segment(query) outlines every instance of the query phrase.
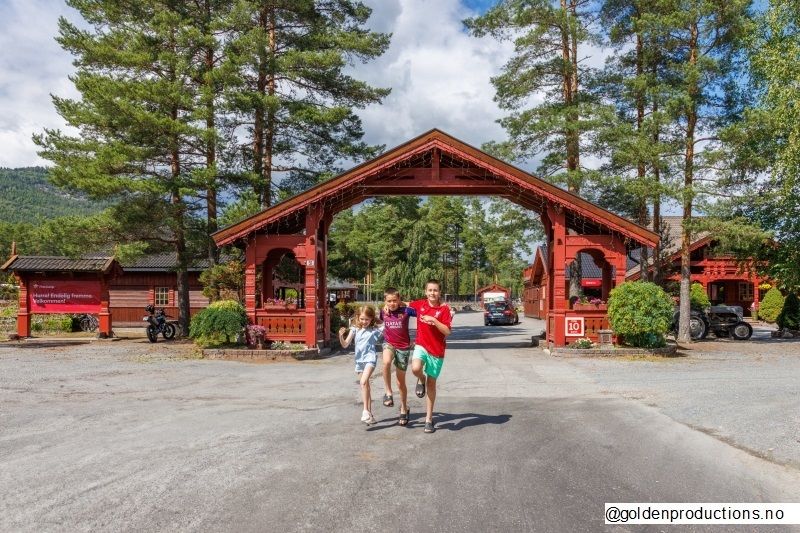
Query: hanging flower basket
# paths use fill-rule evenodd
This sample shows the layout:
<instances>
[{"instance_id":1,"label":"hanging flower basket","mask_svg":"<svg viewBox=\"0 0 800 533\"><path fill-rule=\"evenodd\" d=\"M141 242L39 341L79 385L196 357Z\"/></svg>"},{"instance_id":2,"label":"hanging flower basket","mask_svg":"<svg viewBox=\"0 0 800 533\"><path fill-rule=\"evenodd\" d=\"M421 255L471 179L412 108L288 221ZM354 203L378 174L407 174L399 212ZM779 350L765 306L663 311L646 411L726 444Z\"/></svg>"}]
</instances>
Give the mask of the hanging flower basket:
<instances>
[{"instance_id":1,"label":"hanging flower basket","mask_svg":"<svg viewBox=\"0 0 800 533\"><path fill-rule=\"evenodd\" d=\"M577 303L577 302L573 304L573 310L578 311L607 311L607 304L605 303L598 304L586 303Z\"/></svg>"}]
</instances>

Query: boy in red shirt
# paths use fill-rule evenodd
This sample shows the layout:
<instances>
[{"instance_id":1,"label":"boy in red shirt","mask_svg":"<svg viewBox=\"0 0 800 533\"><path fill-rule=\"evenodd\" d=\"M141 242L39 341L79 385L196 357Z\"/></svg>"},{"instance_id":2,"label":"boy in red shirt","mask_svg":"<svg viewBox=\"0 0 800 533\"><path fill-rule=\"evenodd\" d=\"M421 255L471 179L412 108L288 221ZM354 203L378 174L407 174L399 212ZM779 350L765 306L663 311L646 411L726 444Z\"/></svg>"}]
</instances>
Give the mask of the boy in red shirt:
<instances>
[{"instance_id":1,"label":"boy in red shirt","mask_svg":"<svg viewBox=\"0 0 800 533\"><path fill-rule=\"evenodd\" d=\"M436 381L443 365L445 350L445 339L451 332L452 312L449 306L440 302L440 283L436 280L431 279L426 283L425 290L426 299L418 300L409 303L409 307L415 310L417 315L417 333L414 350L412 357L412 373L417 377L418 381L415 391L416 395L421 398L426 396L427 390L425 433L433 433L435 429L432 419L434 403L436 398Z\"/></svg>"}]
</instances>

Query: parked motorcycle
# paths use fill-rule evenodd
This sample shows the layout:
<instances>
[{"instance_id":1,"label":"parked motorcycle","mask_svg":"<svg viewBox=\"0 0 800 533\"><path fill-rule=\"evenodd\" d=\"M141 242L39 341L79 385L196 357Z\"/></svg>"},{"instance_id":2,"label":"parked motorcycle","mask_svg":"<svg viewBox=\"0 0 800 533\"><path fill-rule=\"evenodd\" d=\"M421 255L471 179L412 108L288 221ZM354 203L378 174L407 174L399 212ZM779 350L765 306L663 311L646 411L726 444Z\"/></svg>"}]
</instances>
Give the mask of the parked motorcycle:
<instances>
[{"instance_id":1,"label":"parked motorcycle","mask_svg":"<svg viewBox=\"0 0 800 533\"><path fill-rule=\"evenodd\" d=\"M708 312L697 309L691 309L690 326L690 335L693 340L705 339L710 331L718 337L731 337L736 340L748 340L752 335L753 331L752 326L743 320L741 315L737 313L735 308L727 306L711 306ZM673 330L677 335L680 314L677 310L673 318Z\"/></svg>"},{"instance_id":2,"label":"parked motorcycle","mask_svg":"<svg viewBox=\"0 0 800 533\"><path fill-rule=\"evenodd\" d=\"M165 340L170 340L174 338L176 333L176 328L174 324L169 322L167 317L163 309L156 309L153 305L149 305L144 308L148 315L142 318L148 324L146 328L147 336L150 342L155 343L159 334L162 334Z\"/></svg>"}]
</instances>

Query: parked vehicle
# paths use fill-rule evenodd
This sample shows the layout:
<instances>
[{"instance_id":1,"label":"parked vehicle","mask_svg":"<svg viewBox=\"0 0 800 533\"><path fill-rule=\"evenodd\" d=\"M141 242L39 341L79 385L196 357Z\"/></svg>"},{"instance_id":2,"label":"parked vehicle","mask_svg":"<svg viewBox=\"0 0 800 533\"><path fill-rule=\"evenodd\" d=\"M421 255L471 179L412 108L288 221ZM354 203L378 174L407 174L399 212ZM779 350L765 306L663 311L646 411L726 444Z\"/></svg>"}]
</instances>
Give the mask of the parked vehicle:
<instances>
[{"instance_id":1,"label":"parked vehicle","mask_svg":"<svg viewBox=\"0 0 800 533\"><path fill-rule=\"evenodd\" d=\"M497 302L488 303L485 305L484 316L484 324L487 325L503 324L510 325L519 323L519 319L517 311L510 303L503 301L499 301Z\"/></svg>"},{"instance_id":2,"label":"parked vehicle","mask_svg":"<svg viewBox=\"0 0 800 533\"><path fill-rule=\"evenodd\" d=\"M175 324L168 321L168 317L165 313L163 309L156 309L153 305L149 305L144 308L148 315L142 318L148 324L146 328L147 336L150 342L155 343L159 334L162 334L165 340L170 340L174 338L176 333L176 328Z\"/></svg>"},{"instance_id":3,"label":"parked vehicle","mask_svg":"<svg viewBox=\"0 0 800 533\"><path fill-rule=\"evenodd\" d=\"M711 306L708 312L692 308L690 322L690 335L693 340L705 339L710 331L717 337L731 337L736 340L747 340L752 336L753 330L751 325L744 321L734 307L724 306ZM673 331L677 334L680 312L676 311L673 318Z\"/></svg>"}]
</instances>

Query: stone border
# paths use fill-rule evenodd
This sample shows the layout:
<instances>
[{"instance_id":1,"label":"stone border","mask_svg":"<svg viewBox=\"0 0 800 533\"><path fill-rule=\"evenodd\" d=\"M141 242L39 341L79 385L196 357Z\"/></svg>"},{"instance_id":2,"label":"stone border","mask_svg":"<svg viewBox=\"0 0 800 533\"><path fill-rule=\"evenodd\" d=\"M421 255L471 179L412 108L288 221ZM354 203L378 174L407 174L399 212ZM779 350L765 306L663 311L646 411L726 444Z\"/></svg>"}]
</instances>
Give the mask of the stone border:
<instances>
[{"instance_id":1,"label":"stone border","mask_svg":"<svg viewBox=\"0 0 800 533\"><path fill-rule=\"evenodd\" d=\"M235 349L204 349L202 352L205 358L213 360L223 360L249 362L268 361L289 361L318 359L327 352L316 348L301 350L279 350Z\"/></svg>"},{"instance_id":2,"label":"stone border","mask_svg":"<svg viewBox=\"0 0 800 533\"><path fill-rule=\"evenodd\" d=\"M668 343L666 347L653 349L620 347L583 349L561 348L543 349L543 351L549 355L559 357L573 357L577 358L586 357L604 357L627 356L649 356L676 357L678 346L674 343Z\"/></svg>"}]
</instances>

